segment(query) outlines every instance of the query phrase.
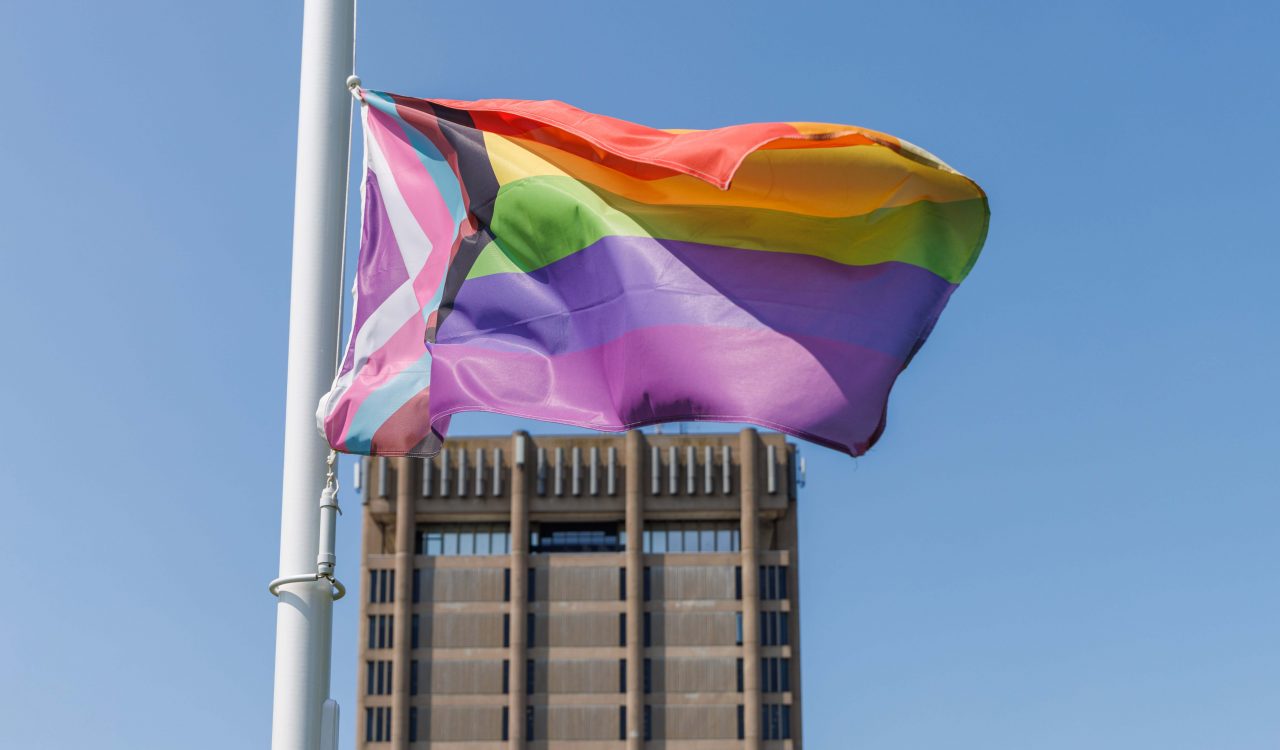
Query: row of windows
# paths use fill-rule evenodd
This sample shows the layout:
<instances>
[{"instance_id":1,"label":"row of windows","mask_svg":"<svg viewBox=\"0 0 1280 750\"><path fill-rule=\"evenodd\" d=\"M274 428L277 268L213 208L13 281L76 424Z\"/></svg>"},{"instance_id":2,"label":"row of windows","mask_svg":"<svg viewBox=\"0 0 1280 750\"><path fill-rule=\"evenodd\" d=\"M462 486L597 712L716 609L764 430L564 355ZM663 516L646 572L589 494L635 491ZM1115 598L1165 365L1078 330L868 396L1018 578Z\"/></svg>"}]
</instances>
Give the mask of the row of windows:
<instances>
[{"instance_id":1,"label":"row of windows","mask_svg":"<svg viewBox=\"0 0 1280 750\"><path fill-rule=\"evenodd\" d=\"M366 695L389 695L392 691L392 662L383 660L371 660L366 662Z\"/></svg>"},{"instance_id":2,"label":"row of windows","mask_svg":"<svg viewBox=\"0 0 1280 750\"><path fill-rule=\"evenodd\" d=\"M733 521L712 522L655 522L644 528L643 547L645 553L735 552L740 550L740 529ZM434 556L471 556L504 555L510 553L510 534L506 524L436 524L420 529L415 554ZM530 552L535 554L565 552L620 552L626 549L626 534L614 524L579 525L556 527L547 524L530 532Z\"/></svg>"},{"instance_id":3,"label":"row of windows","mask_svg":"<svg viewBox=\"0 0 1280 750\"><path fill-rule=\"evenodd\" d=\"M415 553L420 555L435 556L472 556L505 555L510 553L510 533L508 524L490 523L492 524L432 524L419 527Z\"/></svg>"},{"instance_id":4,"label":"row of windows","mask_svg":"<svg viewBox=\"0 0 1280 750\"><path fill-rule=\"evenodd\" d=\"M370 649L393 648L393 615L370 615L367 619L367 647Z\"/></svg>"},{"instance_id":5,"label":"row of windows","mask_svg":"<svg viewBox=\"0 0 1280 750\"><path fill-rule=\"evenodd\" d=\"M791 740L791 705L768 703L760 705L760 739L765 740ZM388 706L378 705L365 708L365 742L388 742L392 736L392 709ZM411 706L408 710L408 741L416 743L420 733L417 706ZM538 740L534 718L534 706L525 706L525 737L531 741ZM644 737L646 742L653 741L653 705L644 705ZM627 706L621 704L618 708L618 739L627 740ZM737 738L744 741L746 737L745 709L740 704L737 708ZM512 717L507 705L502 707L502 742L508 741L511 734L508 727Z\"/></svg>"},{"instance_id":6,"label":"row of windows","mask_svg":"<svg viewBox=\"0 0 1280 750\"><path fill-rule=\"evenodd\" d=\"M736 521L657 521L646 524L643 533L643 551L648 554L737 552L741 550L740 529ZM474 524L432 524L419 527L415 549L415 554L431 556L476 556L505 555L511 552L509 525L498 523ZM530 553L595 552L620 552L626 549L626 534L617 523L599 524L543 524L530 530ZM392 602L394 595L394 580L370 578L370 602ZM387 571L370 571L372 575Z\"/></svg>"},{"instance_id":7,"label":"row of windows","mask_svg":"<svg viewBox=\"0 0 1280 750\"><path fill-rule=\"evenodd\" d=\"M740 529L738 523L733 521L666 522L659 521L646 524L643 531L643 552L654 554L669 553L714 552L735 552L740 550Z\"/></svg>"},{"instance_id":8,"label":"row of windows","mask_svg":"<svg viewBox=\"0 0 1280 750\"><path fill-rule=\"evenodd\" d=\"M369 595L368 602L373 603L394 603L395 573L393 569L369 570Z\"/></svg>"}]
</instances>

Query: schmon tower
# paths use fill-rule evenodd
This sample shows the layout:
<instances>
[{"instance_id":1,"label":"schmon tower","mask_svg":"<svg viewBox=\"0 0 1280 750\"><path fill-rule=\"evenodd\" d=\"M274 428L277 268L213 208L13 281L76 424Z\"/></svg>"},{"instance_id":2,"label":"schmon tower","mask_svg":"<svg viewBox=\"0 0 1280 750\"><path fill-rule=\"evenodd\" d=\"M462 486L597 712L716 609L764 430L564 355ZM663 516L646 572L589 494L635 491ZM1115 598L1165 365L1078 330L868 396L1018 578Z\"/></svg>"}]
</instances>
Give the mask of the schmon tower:
<instances>
[{"instance_id":1,"label":"schmon tower","mask_svg":"<svg viewBox=\"0 0 1280 750\"><path fill-rule=\"evenodd\" d=\"M801 725L795 452L782 436L748 429L736 434L644 434L451 438L436 459L365 459L364 516L357 738L359 748L463 750L799 750Z\"/></svg>"}]
</instances>

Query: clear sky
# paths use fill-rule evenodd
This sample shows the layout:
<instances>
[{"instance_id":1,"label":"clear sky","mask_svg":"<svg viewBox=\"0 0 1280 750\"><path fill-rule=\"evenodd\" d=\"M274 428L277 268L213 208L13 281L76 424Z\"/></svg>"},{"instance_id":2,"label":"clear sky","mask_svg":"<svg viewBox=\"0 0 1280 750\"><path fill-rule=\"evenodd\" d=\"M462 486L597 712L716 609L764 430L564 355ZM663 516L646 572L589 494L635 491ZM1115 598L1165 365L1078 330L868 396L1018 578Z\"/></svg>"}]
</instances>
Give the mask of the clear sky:
<instances>
[{"instance_id":1,"label":"clear sky","mask_svg":"<svg viewBox=\"0 0 1280 750\"><path fill-rule=\"evenodd\" d=\"M802 496L803 687L809 748L876 750L1272 750L1280 745L1280 417L1278 336L1280 63L1274 2L753 3L742 0L522 3L365 0L359 24L359 71L369 87L422 96L552 98L659 127L704 127L759 120L818 120L866 125L915 141L973 177L989 192L994 216L986 251L892 397L888 432L875 450L858 461L808 446L809 483ZM0 111L0 312L6 324L0 380L6 403L0 427L0 748L264 748L269 741L275 611L264 584L276 574L301 2L7 2L0 30L0 65L6 83ZM344 748L352 745L357 605L353 596L336 607L334 694L345 707ZM507 418L456 419L457 432L555 430ZM341 524L341 575L355 583L359 513Z\"/></svg>"}]
</instances>

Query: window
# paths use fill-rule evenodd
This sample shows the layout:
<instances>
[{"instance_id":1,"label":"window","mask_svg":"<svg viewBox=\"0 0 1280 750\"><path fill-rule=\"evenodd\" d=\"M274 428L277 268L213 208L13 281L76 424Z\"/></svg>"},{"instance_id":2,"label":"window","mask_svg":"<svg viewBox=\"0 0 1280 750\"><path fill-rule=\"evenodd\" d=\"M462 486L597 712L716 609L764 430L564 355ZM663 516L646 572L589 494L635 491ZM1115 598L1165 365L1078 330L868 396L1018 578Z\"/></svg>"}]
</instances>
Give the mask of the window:
<instances>
[{"instance_id":1,"label":"window","mask_svg":"<svg viewBox=\"0 0 1280 750\"><path fill-rule=\"evenodd\" d=\"M619 601L625 601L627 597L626 586L626 568L619 568Z\"/></svg>"},{"instance_id":2,"label":"window","mask_svg":"<svg viewBox=\"0 0 1280 750\"><path fill-rule=\"evenodd\" d=\"M736 613L736 645L743 645L744 638L743 629L743 614L740 612Z\"/></svg>"},{"instance_id":3,"label":"window","mask_svg":"<svg viewBox=\"0 0 1280 750\"><path fill-rule=\"evenodd\" d=\"M647 553L665 553L667 550L667 535L665 529L655 529L645 528L644 551Z\"/></svg>"},{"instance_id":4,"label":"window","mask_svg":"<svg viewBox=\"0 0 1280 750\"><path fill-rule=\"evenodd\" d=\"M619 740L626 740L626 706L622 704L619 708Z\"/></svg>"},{"instance_id":5,"label":"window","mask_svg":"<svg viewBox=\"0 0 1280 750\"><path fill-rule=\"evenodd\" d=\"M369 603L394 603L394 569L369 570Z\"/></svg>"},{"instance_id":6,"label":"window","mask_svg":"<svg viewBox=\"0 0 1280 750\"><path fill-rule=\"evenodd\" d=\"M416 742L418 738L417 725L417 708L410 706L409 711L408 742Z\"/></svg>"},{"instance_id":7,"label":"window","mask_svg":"<svg viewBox=\"0 0 1280 750\"><path fill-rule=\"evenodd\" d=\"M744 706L740 704L737 707L737 721L738 739L741 740L745 739L745 715Z\"/></svg>"},{"instance_id":8,"label":"window","mask_svg":"<svg viewBox=\"0 0 1280 750\"><path fill-rule=\"evenodd\" d=\"M527 601L532 602L537 600L537 573L535 568L529 568L527 572Z\"/></svg>"},{"instance_id":9,"label":"window","mask_svg":"<svg viewBox=\"0 0 1280 750\"><path fill-rule=\"evenodd\" d=\"M429 556L485 556L510 554L509 528L507 524L481 523L479 524L435 524L419 525L418 530L417 552Z\"/></svg>"},{"instance_id":10,"label":"window","mask_svg":"<svg viewBox=\"0 0 1280 750\"><path fill-rule=\"evenodd\" d=\"M501 712L501 737L502 741L509 741L509 710L508 706L504 705Z\"/></svg>"},{"instance_id":11,"label":"window","mask_svg":"<svg viewBox=\"0 0 1280 750\"><path fill-rule=\"evenodd\" d=\"M415 614L411 618L411 649L418 649L420 646L420 640L419 636L420 630L420 619L419 615Z\"/></svg>"},{"instance_id":12,"label":"window","mask_svg":"<svg viewBox=\"0 0 1280 750\"><path fill-rule=\"evenodd\" d=\"M385 707L378 707L375 712L375 721L376 725L375 732L376 739L379 741L384 741L388 739L389 731L389 722L386 721L386 711Z\"/></svg>"},{"instance_id":13,"label":"window","mask_svg":"<svg viewBox=\"0 0 1280 750\"><path fill-rule=\"evenodd\" d=\"M644 707L643 726L644 738L645 742L653 740L652 723L652 707L647 704Z\"/></svg>"},{"instance_id":14,"label":"window","mask_svg":"<svg viewBox=\"0 0 1280 750\"><path fill-rule=\"evenodd\" d=\"M788 570L787 566L760 565L759 596L761 600L784 600L788 598L787 585L787 576Z\"/></svg>"},{"instance_id":15,"label":"window","mask_svg":"<svg viewBox=\"0 0 1280 750\"><path fill-rule=\"evenodd\" d=\"M526 661L526 674L525 689L526 695L532 695L536 693L535 661L531 659Z\"/></svg>"},{"instance_id":16,"label":"window","mask_svg":"<svg viewBox=\"0 0 1280 750\"><path fill-rule=\"evenodd\" d=\"M651 570L648 566L643 569L643 601L651 601Z\"/></svg>"},{"instance_id":17,"label":"window","mask_svg":"<svg viewBox=\"0 0 1280 750\"><path fill-rule=\"evenodd\" d=\"M509 647L510 643L510 615L504 612L503 617L503 647Z\"/></svg>"},{"instance_id":18,"label":"window","mask_svg":"<svg viewBox=\"0 0 1280 750\"><path fill-rule=\"evenodd\" d=\"M597 552L622 552L625 548L625 541L616 522L607 523L540 523L535 533L531 533L530 553Z\"/></svg>"},{"instance_id":19,"label":"window","mask_svg":"<svg viewBox=\"0 0 1280 750\"><path fill-rule=\"evenodd\" d=\"M789 645L789 613L780 611L761 611L761 627L760 636L762 646L782 646Z\"/></svg>"},{"instance_id":20,"label":"window","mask_svg":"<svg viewBox=\"0 0 1280 750\"><path fill-rule=\"evenodd\" d=\"M676 521L659 521L647 523L643 541L645 553L658 554L670 552L700 552L704 553L721 552L735 552L740 550L738 522L726 520L720 521L680 522Z\"/></svg>"},{"instance_id":21,"label":"window","mask_svg":"<svg viewBox=\"0 0 1280 750\"><path fill-rule=\"evenodd\" d=\"M503 598L503 602L510 602L511 586L511 572L510 568L504 568L503 573L503 585L504 589Z\"/></svg>"},{"instance_id":22,"label":"window","mask_svg":"<svg viewBox=\"0 0 1280 750\"><path fill-rule=\"evenodd\" d=\"M410 682L409 689L410 695L417 695L419 682L418 675L418 661L414 660L410 660Z\"/></svg>"},{"instance_id":23,"label":"window","mask_svg":"<svg viewBox=\"0 0 1280 750\"><path fill-rule=\"evenodd\" d=\"M644 647L649 647L652 645L651 622L651 615L648 611L643 614L643 643Z\"/></svg>"},{"instance_id":24,"label":"window","mask_svg":"<svg viewBox=\"0 0 1280 750\"><path fill-rule=\"evenodd\" d=\"M439 556L443 554L443 531L438 527L428 527L427 530L419 533L419 554L424 554L428 556Z\"/></svg>"},{"instance_id":25,"label":"window","mask_svg":"<svg viewBox=\"0 0 1280 750\"><path fill-rule=\"evenodd\" d=\"M392 690L392 662L384 660L366 661L366 695L389 695Z\"/></svg>"},{"instance_id":26,"label":"window","mask_svg":"<svg viewBox=\"0 0 1280 750\"><path fill-rule=\"evenodd\" d=\"M535 715L533 706L526 706L525 713L526 739L528 741L533 741L535 738Z\"/></svg>"},{"instance_id":27,"label":"window","mask_svg":"<svg viewBox=\"0 0 1280 750\"><path fill-rule=\"evenodd\" d=\"M761 659L761 688L764 693L777 693L788 692L790 687L789 680L790 660L786 658L767 657Z\"/></svg>"},{"instance_id":28,"label":"window","mask_svg":"<svg viewBox=\"0 0 1280 750\"><path fill-rule=\"evenodd\" d=\"M510 668L510 664L509 660L504 659L502 663L502 694L509 694Z\"/></svg>"},{"instance_id":29,"label":"window","mask_svg":"<svg viewBox=\"0 0 1280 750\"><path fill-rule=\"evenodd\" d=\"M790 724L790 706L781 704L761 704L761 738L765 740L782 740L791 739Z\"/></svg>"},{"instance_id":30,"label":"window","mask_svg":"<svg viewBox=\"0 0 1280 750\"><path fill-rule=\"evenodd\" d=\"M531 647L536 643L536 614L531 612L527 614L527 621L526 644Z\"/></svg>"},{"instance_id":31,"label":"window","mask_svg":"<svg viewBox=\"0 0 1280 750\"><path fill-rule=\"evenodd\" d=\"M368 707L365 713L365 742L385 742L390 740L391 728L391 709L387 707Z\"/></svg>"},{"instance_id":32,"label":"window","mask_svg":"<svg viewBox=\"0 0 1280 750\"><path fill-rule=\"evenodd\" d=\"M619 616L619 646L625 647L627 643L626 613L621 613Z\"/></svg>"},{"instance_id":33,"label":"window","mask_svg":"<svg viewBox=\"0 0 1280 750\"><path fill-rule=\"evenodd\" d=\"M412 576L412 603L419 603L421 596L421 569L414 568Z\"/></svg>"},{"instance_id":34,"label":"window","mask_svg":"<svg viewBox=\"0 0 1280 750\"><path fill-rule=\"evenodd\" d=\"M627 678L627 663L625 659L619 659L619 693L625 694L627 690L626 684Z\"/></svg>"},{"instance_id":35,"label":"window","mask_svg":"<svg viewBox=\"0 0 1280 750\"><path fill-rule=\"evenodd\" d=\"M742 693L744 692L744 661L742 658L738 658L736 662L737 692Z\"/></svg>"},{"instance_id":36,"label":"window","mask_svg":"<svg viewBox=\"0 0 1280 750\"><path fill-rule=\"evenodd\" d=\"M643 664L643 684L644 693L648 694L652 692L652 659L645 658Z\"/></svg>"},{"instance_id":37,"label":"window","mask_svg":"<svg viewBox=\"0 0 1280 750\"><path fill-rule=\"evenodd\" d=\"M741 566L735 566L735 597L738 601L742 599L742 570Z\"/></svg>"},{"instance_id":38,"label":"window","mask_svg":"<svg viewBox=\"0 0 1280 750\"><path fill-rule=\"evenodd\" d=\"M367 641L367 648L371 649L392 648L393 615L369 615L367 621L368 636Z\"/></svg>"}]
</instances>

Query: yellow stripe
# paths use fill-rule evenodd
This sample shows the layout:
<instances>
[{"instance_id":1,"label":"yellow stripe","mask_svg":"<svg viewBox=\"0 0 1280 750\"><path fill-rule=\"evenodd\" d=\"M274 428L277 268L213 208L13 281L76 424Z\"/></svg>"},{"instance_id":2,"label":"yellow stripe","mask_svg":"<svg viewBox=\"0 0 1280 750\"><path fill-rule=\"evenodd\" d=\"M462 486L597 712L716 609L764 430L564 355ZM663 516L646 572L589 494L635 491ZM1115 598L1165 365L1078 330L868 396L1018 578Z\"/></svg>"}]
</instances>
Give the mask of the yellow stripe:
<instances>
[{"instance_id":1,"label":"yellow stripe","mask_svg":"<svg viewBox=\"0 0 1280 750\"><path fill-rule=\"evenodd\" d=\"M755 151L747 157L736 174L730 189L724 191L691 176L681 175L652 180L637 179L553 147L524 139L514 139L484 132L485 144L500 186L531 176L566 176L639 202L654 205L727 206L769 209L825 217L859 216L879 209L901 206L921 201L942 203L983 197L981 192L968 178L911 160L887 147L871 145Z\"/></svg>"}]
</instances>

